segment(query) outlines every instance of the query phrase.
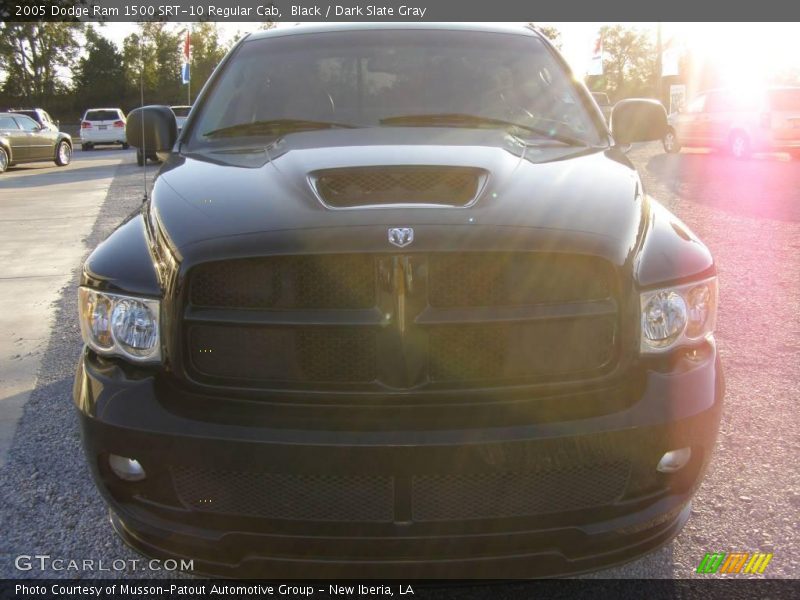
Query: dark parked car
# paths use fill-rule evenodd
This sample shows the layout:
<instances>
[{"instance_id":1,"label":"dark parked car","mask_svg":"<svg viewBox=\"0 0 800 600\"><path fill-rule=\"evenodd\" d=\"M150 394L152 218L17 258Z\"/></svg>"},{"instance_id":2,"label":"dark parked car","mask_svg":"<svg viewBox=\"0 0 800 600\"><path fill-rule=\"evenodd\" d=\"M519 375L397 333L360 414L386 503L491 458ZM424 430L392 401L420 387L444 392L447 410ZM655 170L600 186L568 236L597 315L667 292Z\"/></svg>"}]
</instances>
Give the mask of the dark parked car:
<instances>
[{"instance_id":1,"label":"dark parked car","mask_svg":"<svg viewBox=\"0 0 800 600\"><path fill-rule=\"evenodd\" d=\"M31 118L44 128L57 132L59 129L59 123L53 119L44 109L38 108L31 109L10 109L9 112L25 115Z\"/></svg>"},{"instance_id":2,"label":"dark parked car","mask_svg":"<svg viewBox=\"0 0 800 600\"><path fill-rule=\"evenodd\" d=\"M236 44L199 96L180 138L169 106L143 107L129 114L129 143L165 155L148 202L92 253L83 267L79 302L85 347L73 386L86 455L120 536L147 555L192 558L197 572L256 577L529 577L589 570L634 558L672 539L690 516L690 503L714 448L723 397L722 371L713 335L717 300L716 267L708 250L686 226L648 195L623 149L633 142L662 139L667 113L657 101L629 100L616 104L611 133L586 88L575 79L553 46L532 29L487 25L328 24L255 33Z\"/></svg>"},{"instance_id":3,"label":"dark parked car","mask_svg":"<svg viewBox=\"0 0 800 600\"><path fill-rule=\"evenodd\" d=\"M68 134L44 128L28 116L14 113L0 113L0 173L4 172L8 167L16 164L40 161L54 161L57 166L65 166L70 163L72 152L72 140Z\"/></svg>"}]
</instances>

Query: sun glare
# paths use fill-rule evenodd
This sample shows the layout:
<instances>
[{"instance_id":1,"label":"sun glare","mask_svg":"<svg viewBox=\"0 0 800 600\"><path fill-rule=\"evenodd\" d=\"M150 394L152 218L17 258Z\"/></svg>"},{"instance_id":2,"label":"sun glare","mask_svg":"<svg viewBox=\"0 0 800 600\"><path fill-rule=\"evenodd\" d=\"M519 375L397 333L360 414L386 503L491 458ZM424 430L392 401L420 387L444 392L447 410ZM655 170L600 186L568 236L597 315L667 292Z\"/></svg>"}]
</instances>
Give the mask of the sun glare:
<instances>
[{"instance_id":1,"label":"sun glare","mask_svg":"<svg viewBox=\"0 0 800 600\"><path fill-rule=\"evenodd\" d=\"M697 64L704 64L716 73L718 81L722 86L754 90L762 88L777 75L788 71L797 70L800 74L800 26L795 23L760 23L756 24L736 23L664 23L665 39L673 35L681 42Z\"/></svg>"}]
</instances>

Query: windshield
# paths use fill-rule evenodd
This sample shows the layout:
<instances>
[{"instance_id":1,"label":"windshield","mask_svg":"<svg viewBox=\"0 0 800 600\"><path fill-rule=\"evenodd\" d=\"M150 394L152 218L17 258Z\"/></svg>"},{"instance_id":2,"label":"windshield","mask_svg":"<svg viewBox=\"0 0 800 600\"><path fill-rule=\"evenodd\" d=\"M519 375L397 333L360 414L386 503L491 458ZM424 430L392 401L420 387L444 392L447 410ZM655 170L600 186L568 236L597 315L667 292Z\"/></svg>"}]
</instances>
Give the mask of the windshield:
<instances>
[{"instance_id":1,"label":"windshield","mask_svg":"<svg viewBox=\"0 0 800 600\"><path fill-rule=\"evenodd\" d=\"M586 110L575 84L547 47L537 37L513 34L433 30L375 30L290 35L246 41L236 52L201 101L188 143L190 151L207 145L226 144L243 137L271 137L292 131L346 127L465 127L509 128L518 123L520 137L547 137L552 130L554 139L571 140L590 145L604 144L605 138Z\"/></svg>"}]
</instances>

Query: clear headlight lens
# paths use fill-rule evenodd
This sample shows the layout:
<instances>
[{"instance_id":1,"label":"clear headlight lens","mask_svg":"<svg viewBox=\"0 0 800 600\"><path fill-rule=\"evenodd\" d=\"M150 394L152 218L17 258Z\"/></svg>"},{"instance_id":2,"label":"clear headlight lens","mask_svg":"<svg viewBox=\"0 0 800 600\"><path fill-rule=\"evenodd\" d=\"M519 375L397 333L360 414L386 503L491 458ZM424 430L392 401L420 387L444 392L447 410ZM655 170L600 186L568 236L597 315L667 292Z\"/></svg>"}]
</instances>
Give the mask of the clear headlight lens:
<instances>
[{"instance_id":1,"label":"clear headlight lens","mask_svg":"<svg viewBox=\"0 0 800 600\"><path fill-rule=\"evenodd\" d=\"M79 309L82 335L86 344L100 354L121 356L139 362L151 362L160 361L159 308L159 301L101 292L81 287L79 291Z\"/></svg>"},{"instance_id":2,"label":"clear headlight lens","mask_svg":"<svg viewBox=\"0 0 800 600\"><path fill-rule=\"evenodd\" d=\"M661 352L681 343L690 343L704 338L713 333L716 320L717 296L717 281L715 277L704 281L663 289L644 292L640 295L641 317L641 352Z\"/></svg>"}]
</instances>

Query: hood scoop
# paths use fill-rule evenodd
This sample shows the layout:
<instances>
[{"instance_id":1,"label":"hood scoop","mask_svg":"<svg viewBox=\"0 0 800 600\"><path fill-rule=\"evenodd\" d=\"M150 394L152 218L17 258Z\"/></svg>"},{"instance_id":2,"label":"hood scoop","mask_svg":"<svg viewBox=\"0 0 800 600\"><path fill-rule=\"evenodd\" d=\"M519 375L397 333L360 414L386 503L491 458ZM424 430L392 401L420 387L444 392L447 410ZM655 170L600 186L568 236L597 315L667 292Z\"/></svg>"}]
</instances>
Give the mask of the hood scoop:
<instances>
[{"instance_id":1,"label":"hood scoop","mask_svg":"<svg viewBox=\"0 0 800 600\"><path fill-rule=\"evenodd\" d=\"M393 207L405 205L422 205L460 207L467 206L476 200L487 179L487 172L478 168L449 166L380 166L376 167L357 167L320 170L311 174L311 182L317 195L323 204L330 208Z\"/></svg>"}]
</instances>

